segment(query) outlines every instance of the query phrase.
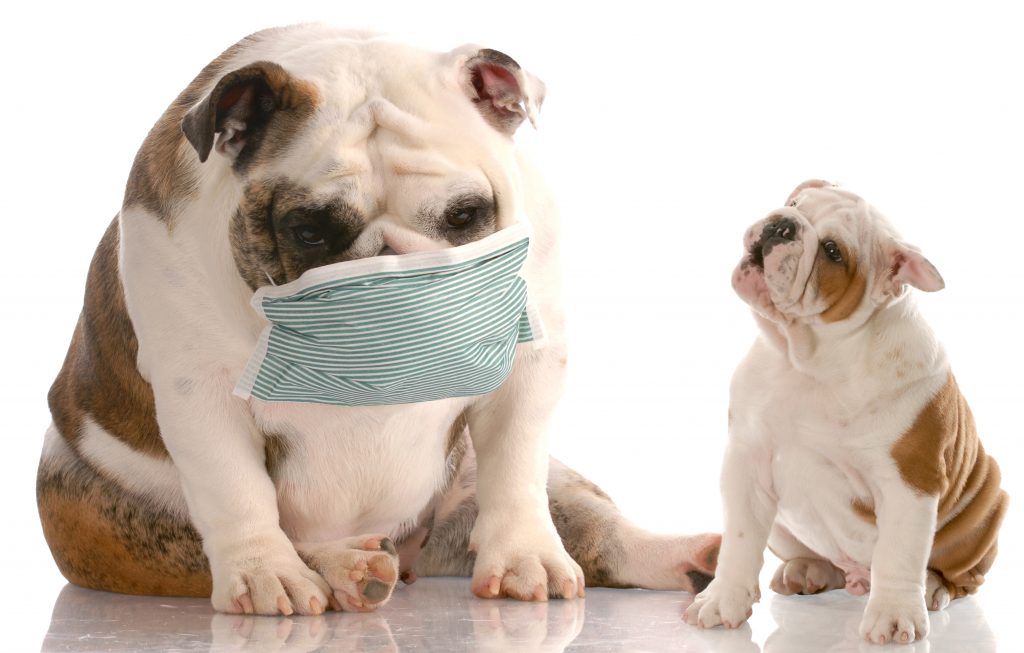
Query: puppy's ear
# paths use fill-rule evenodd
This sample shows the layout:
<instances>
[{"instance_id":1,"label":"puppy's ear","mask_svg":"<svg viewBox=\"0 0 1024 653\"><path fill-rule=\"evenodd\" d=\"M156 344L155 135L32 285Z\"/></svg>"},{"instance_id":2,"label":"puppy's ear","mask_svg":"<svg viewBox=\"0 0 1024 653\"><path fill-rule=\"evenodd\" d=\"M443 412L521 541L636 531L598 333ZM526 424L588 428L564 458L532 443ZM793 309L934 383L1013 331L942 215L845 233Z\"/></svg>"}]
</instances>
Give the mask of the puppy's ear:
<instances>
[{"instance_id":1,"label":"puppy's ear","mask_svg":"<svg viewBox=\"0 0 1024 653\"><path fill-rule=\"evenodd\" d=\"M229 73L220 79L211 92L185 115L181 127L184 134L197 153L201 162L205 162L213 148L234 162L250 146L260 139L272 117L279 111L311 110L315 102L316 93L309 84L296 80L278 64L262 60Z\"/></svg>"},{"instance_id":2,"label":"puppy's ear","mask_svg":"<svg viewBox=\"0 0 1024 653\"><path fill-rule=\"evenodd\" d=\"M894 298L902 295L907 285L928 292L934 292L943 289L945 285L943 278L934 265L915 248L905 243L895 242L886 254L888 266L883 272L881 288L886 295Z\"/></svg>"},{"instance_id":3,"label":"puppy's ear","mask_svg":"<svg viewBox=\"0 0 1024 653\"><path fill-rule=\"evenodd\" d=\"M477 49L473 46L465 46L455 52L470 50L461 70L461 81L464 91L487 122L500 132L511 136L526 118L537 127L537 117L544 99L546 90L543 82L523 69L517 62L504 53L490 49Z\"/></svg>"},{"instance_id":4,"label":"puppy's ear","mask_svg":"<svg viewBox=\"0 0 1024 653\"><path fill-rule=\"evenodd\" d=\"M797 186L790 194L785 202L784 206L792 206L798 195L804 190L810 188L814 188L833 187L838 185L824 180L816 179L812 179L804 182Z\"/></svg>"}]
</instances>

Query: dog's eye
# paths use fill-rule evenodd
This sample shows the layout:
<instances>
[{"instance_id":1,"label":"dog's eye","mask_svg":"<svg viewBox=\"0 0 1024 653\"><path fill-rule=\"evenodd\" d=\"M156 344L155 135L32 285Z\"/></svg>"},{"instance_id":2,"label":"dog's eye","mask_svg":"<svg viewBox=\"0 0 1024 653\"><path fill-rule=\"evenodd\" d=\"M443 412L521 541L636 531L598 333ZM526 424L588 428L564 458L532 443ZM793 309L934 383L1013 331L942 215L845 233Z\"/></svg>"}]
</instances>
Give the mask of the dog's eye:
<instances>
[{"instance_id":1,"label":"dog's eye","mask_svg":"<svg viewBox=\"0 0 1024 653\"><path fill-rule=\"evenodd\" d=\"M462 207L456 207L448 211L445 216L446 223L450 226L456 228L463 228L475 221L481 208L474 206L464 206Z\"/></svg>"},{"instance_id":2,"label":"dog's eye","mask_svg":"<svg viewBox=\"0 0 1024 653\"><path fill-rule=\"evenodd\" d=\"M833 241L830 240L823 243L822 246L824 251L830 260L837 263L843 262L843 258L840 250L837 244Z\"/></svg>"},{"instance_id":3,"label":"dog's eye","mask_svg":"<svg viewBox=\"0 0 1024 653\"><path fill-rule=\"evenodd\" d=\"M292 231L296 239L304 245L311 247L322 245L326 242L325 236L322 229L316 225L306 224L293 227Z\"/></svg>"}]
</instances>

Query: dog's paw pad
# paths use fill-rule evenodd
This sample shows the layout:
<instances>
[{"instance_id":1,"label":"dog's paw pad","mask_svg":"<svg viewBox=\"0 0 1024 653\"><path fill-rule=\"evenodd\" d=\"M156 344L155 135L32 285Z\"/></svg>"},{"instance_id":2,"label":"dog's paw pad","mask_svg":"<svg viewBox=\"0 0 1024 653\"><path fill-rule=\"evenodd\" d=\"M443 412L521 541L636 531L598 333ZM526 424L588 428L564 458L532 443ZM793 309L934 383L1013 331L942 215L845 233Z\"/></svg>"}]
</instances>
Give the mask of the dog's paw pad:
<instances>
[{"instance_id":1,"label":"dog's paw pad","mask_svg":"<svg viewBox=\"0 0 1024 653\"><path fill-rule=\"evenodd\" d=\"M330 586L334 594L331 604L335 609L354 611L368 611L378 608L389 599L399 577L399 560L396 547L390 538L383 536L363 536L333 542L304 546L304 554L311 567L320 572Z\"/></svg>"}]
</instances>

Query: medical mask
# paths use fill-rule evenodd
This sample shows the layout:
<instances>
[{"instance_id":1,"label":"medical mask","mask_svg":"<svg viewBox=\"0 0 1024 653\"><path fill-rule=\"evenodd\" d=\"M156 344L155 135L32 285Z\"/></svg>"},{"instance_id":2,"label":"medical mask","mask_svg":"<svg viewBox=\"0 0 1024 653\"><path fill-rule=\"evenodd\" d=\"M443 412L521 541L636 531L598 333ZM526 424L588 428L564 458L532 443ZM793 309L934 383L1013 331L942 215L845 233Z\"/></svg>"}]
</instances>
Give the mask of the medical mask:
<instances>
[{"instance_id":1,"label":"medical mask","mask_svg":"<svg viewBox=\"0 0 1024 653\"><path fill-rule=\"evenodd\" d=\"M517 345L526 341L538 346L544 336L539 317L527 301L527 285L519 273L527 256L530 237L525 225L521 222L473 243L447 249L346 261L309 270L289 284L259 288L252 300L253 307L271 323L263 332L234 393L242 398L355 406L400 404L485 394L498 388L511 372Z\"/></svg>"}]
</instances>

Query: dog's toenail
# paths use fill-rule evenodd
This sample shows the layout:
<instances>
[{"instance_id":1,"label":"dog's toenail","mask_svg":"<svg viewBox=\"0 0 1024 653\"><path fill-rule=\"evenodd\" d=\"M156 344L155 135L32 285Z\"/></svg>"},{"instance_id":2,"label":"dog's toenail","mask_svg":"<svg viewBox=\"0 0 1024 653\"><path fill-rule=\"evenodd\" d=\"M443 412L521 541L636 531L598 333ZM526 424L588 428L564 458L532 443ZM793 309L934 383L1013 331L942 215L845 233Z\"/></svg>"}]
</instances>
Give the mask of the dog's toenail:
<instances>
[{"instance_id":1,"label":"dog's toenail","mask_svg":"<svg viewBox=\"0 0 1024 653\"><path fill-rule=\"evenodd\" d=\"M379 548L384 551L393 555L397 555L397 550L393 542L390 538L385 537L380 541Z\"/></svg>"},{"instance_id":2,"label":"dog's toenail","mask_svg":"<svg viewBox=\"0 0 1024 653\"><path fill-rule=\"evenodd\" d=\"M290 616L293 612L292 606L287 598L283 596L279 596L277 600L276 605L277 609L282 615L286 616Z\"/></svg>"}]
</instances>

